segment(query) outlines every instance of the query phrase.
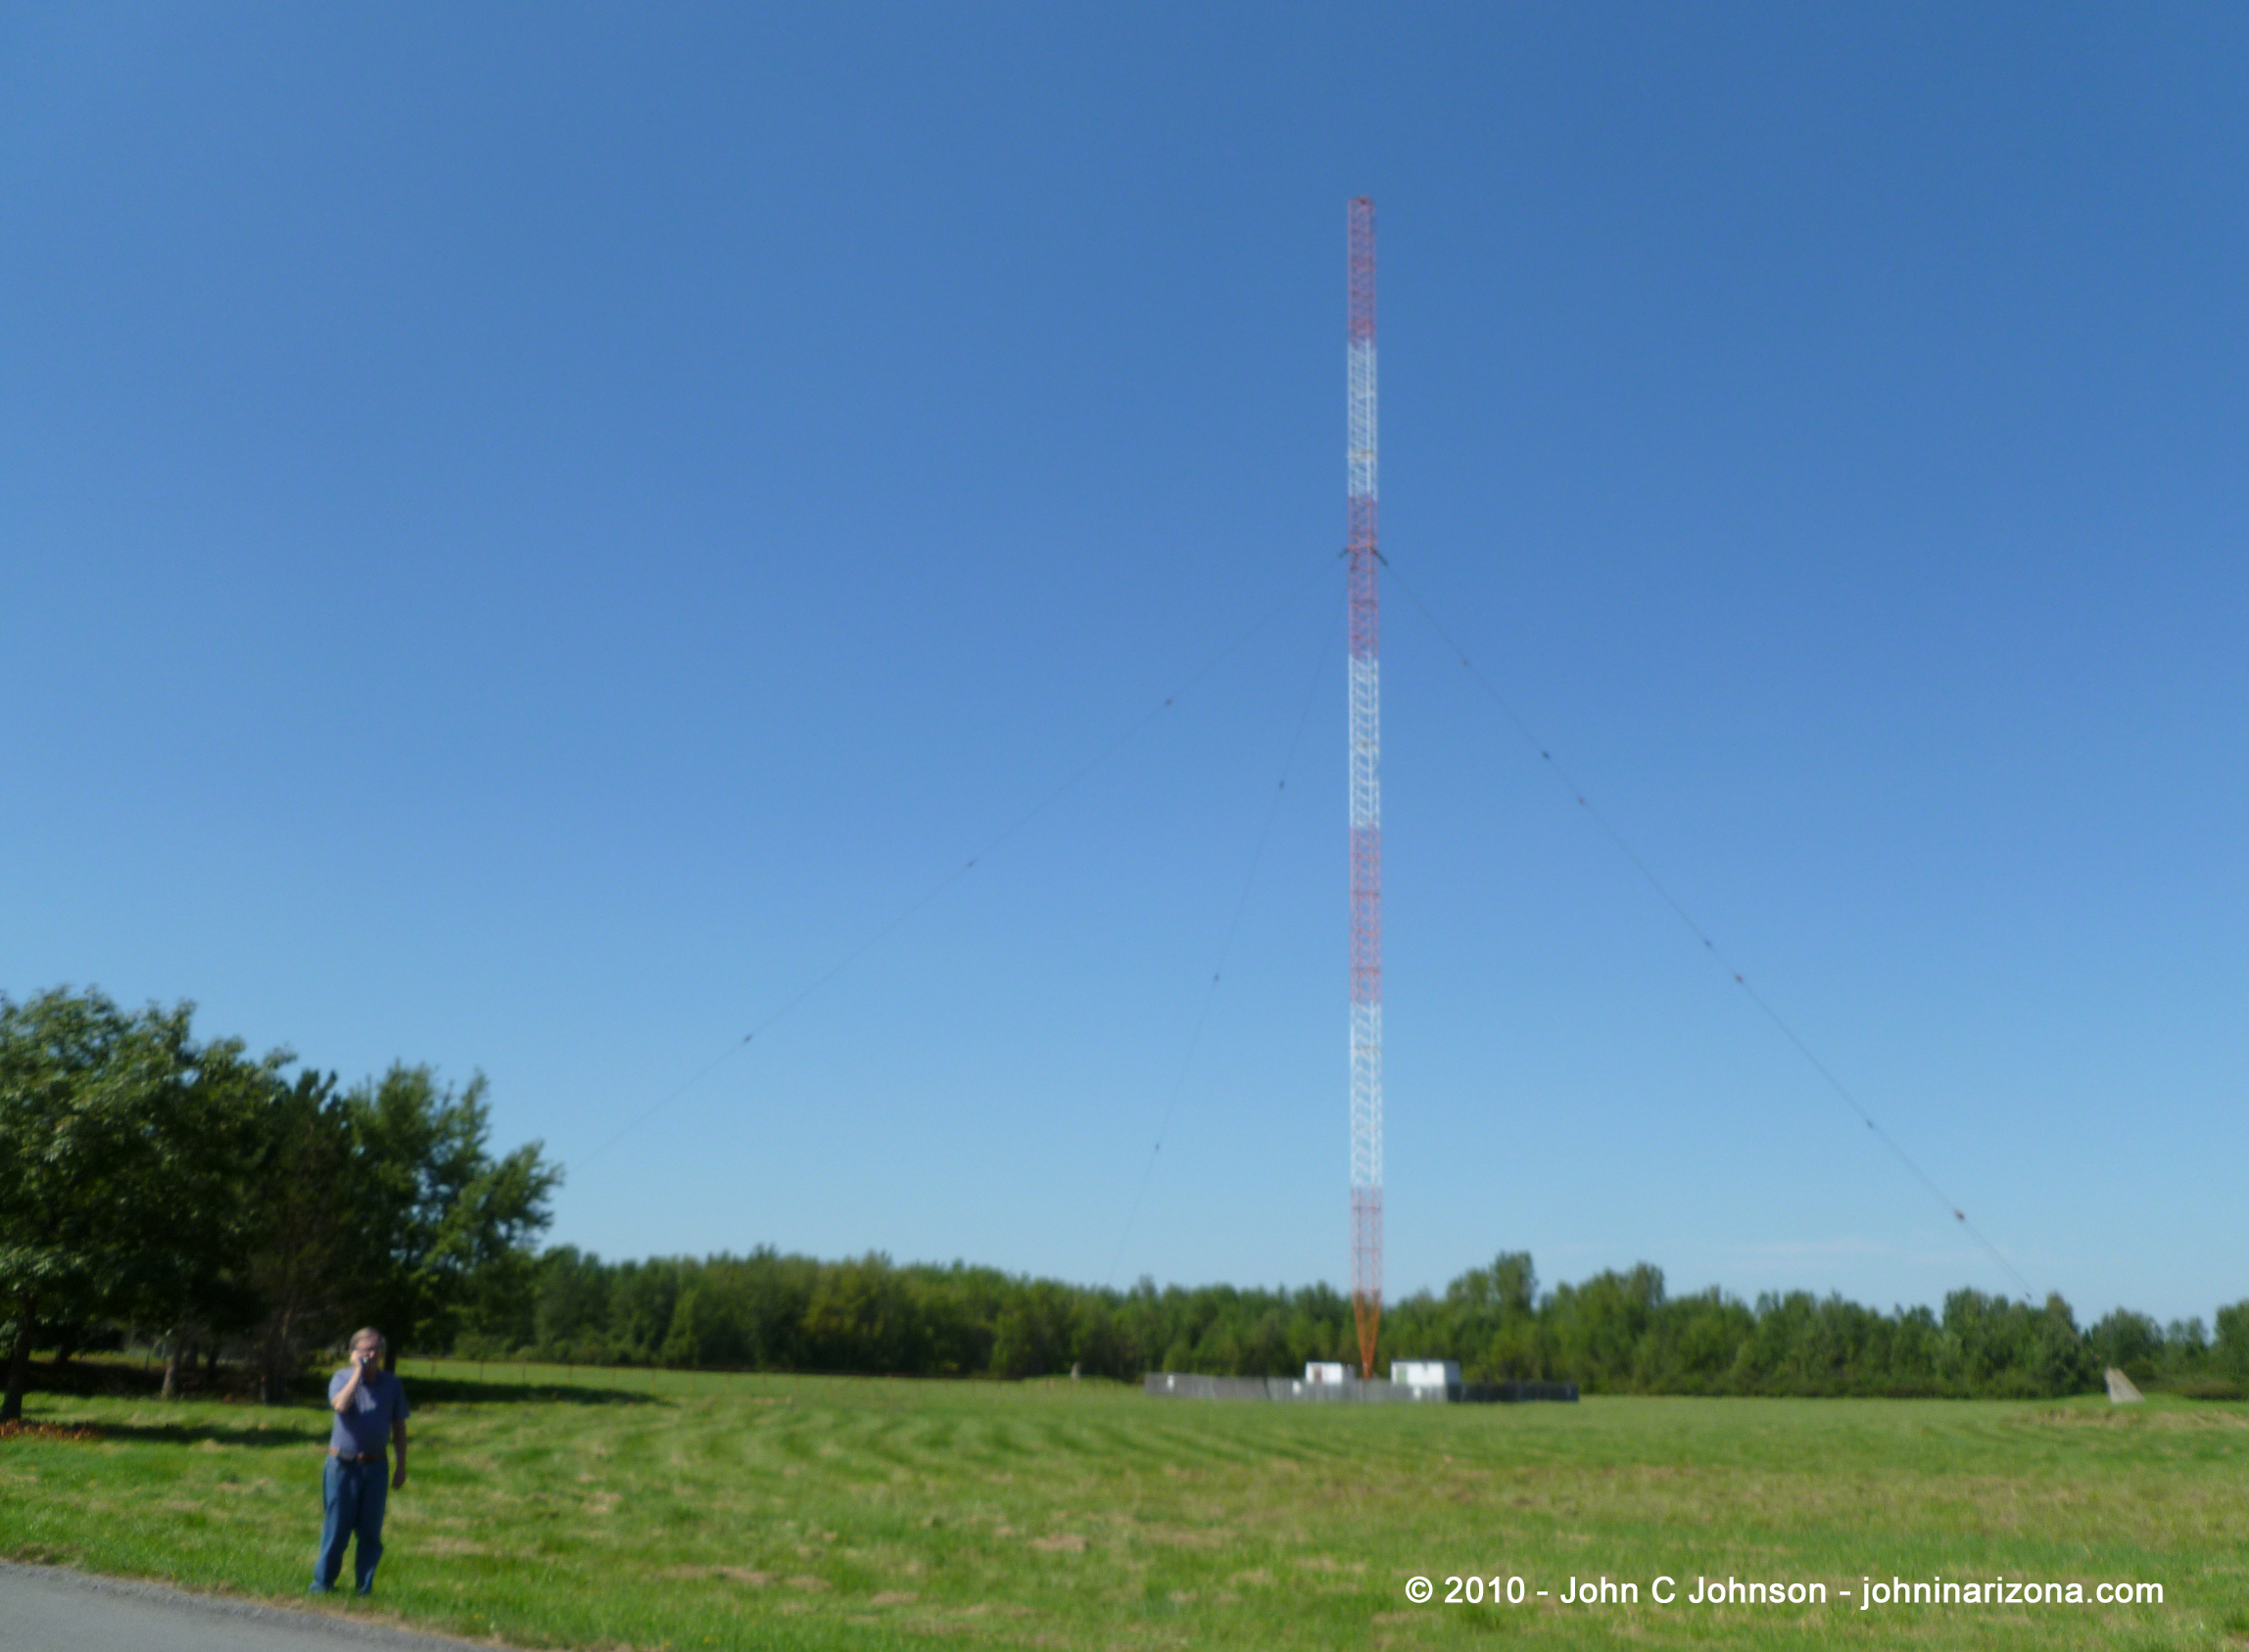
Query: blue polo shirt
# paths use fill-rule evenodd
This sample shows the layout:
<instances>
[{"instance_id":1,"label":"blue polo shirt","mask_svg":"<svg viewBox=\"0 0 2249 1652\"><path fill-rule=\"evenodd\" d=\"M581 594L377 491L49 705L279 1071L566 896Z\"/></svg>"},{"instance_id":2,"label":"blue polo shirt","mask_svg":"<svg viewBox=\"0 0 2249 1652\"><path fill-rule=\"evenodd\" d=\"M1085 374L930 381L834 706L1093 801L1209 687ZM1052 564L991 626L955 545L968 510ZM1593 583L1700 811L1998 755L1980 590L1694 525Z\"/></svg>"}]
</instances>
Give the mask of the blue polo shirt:
<instances>
[{"instance_id":1,"label":"blue polo shirt","mask_svg":"<svg viewBox=\"0 0 2249 1652\"><path fill-rule=\"evenodd\" d=\"M350 1405L335 1414L330 1440L330 1449L352 1454L374 1455L386 1451L394 1422L404 1422L410 1413L403 1386L395 1375L378 1370L362 1381ZM331 1406L351 1378L349 1367L334 1374L327 1389Z\"/></svg>"}]
</instances>

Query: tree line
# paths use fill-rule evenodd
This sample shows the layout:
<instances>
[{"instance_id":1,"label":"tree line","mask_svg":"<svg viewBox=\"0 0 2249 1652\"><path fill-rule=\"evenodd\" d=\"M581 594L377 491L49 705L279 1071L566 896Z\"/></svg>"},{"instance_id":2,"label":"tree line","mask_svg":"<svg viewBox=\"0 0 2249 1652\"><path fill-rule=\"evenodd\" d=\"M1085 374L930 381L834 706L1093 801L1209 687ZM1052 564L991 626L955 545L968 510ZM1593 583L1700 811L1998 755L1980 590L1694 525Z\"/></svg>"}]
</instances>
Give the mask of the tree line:
<instances>
[{"instance_id":1,"label":"tree line","mask_svg":"<svg viewBox=\"0 0 2249 1652\"><path fill-rule=\"evenodd\" d=\"M529 1293L501 1317L465 1328L460 1352L577 1363L1014 1378L1077 1372L1132 1380L1151 1370L1249 1376L1296 1374L1311 1360L1358 1360L1350 1298L1328 1286L1266 1290L1227 1287L1090 1289L965 1265L895 1265L880 1254L834 1262L775 1252L609 1263L565 1246L540 1256ZM1884 1311L1800 1292L1744 1300L1716 1290L1671 1297L1659 1269L1645 1264L1541 1292L1530 1255L1509 1252L1447 1285L1388 1304L1382 1323L1383 1349L1400 1357L1458 1359L1467 1381L1570 1380L1595 1392L1816 1395L2044 1396L2097 1390L2105 1367L2120 1366L2140 1382L2222 1397L2249 1382L2249 1300L2218 1310L2215 1334L2199 1319L2166 1325L2122 1308L2083 1328L2058 1296L2036 1305L1966 1289L1949 1294L1940 1312L1918 1306Z\"/></svg>"},{"instance_id":2,"label":"tree line","mask_svg":"<svg viewBox=\"0 0 2249 1652\"><path fill-rule=\"evenodd\" d=\"M252 1060L240 1040L197 1040L190 1006L126 1012L98 992L55 990L19 1003L0 996L0 1345L10 1350L2 1421L19 1415L34 1349L59 1356L129 1339L165 1348L164 1392L175 1394L197 1359L232 1361L272 1401L356 1325L380 1325L397 1350L578 1363L958 1377L1294 1374L1311 1360L1357 1360L1352 1305L1335 1289L1088 1288L966 1265L897 1265L878 1254L832 1262L775 1251L611 1262L569 1247L538 1250L561 1174L538 1142L496 1154L482 1076L455 1091L427 1066L404 1064L348 1088L279 1051ZM1468 1380L1565 1380L1603 1392L2034 1396L2090 1391L2112 1365L2140 1382L2218 1396L2249 1387L2249 1300L2168 1326L2122 1308L2085 1327L2058 1296L2036 1304L1961 1289L1941 1306L1872 1309L1830 1295L1668 1295L1660 1270L1647 1264L1542 1291L1529 1254L1511 1253L1386 1307L1385 1353L1459 1360Z\"/></svg>"}]
</instances>

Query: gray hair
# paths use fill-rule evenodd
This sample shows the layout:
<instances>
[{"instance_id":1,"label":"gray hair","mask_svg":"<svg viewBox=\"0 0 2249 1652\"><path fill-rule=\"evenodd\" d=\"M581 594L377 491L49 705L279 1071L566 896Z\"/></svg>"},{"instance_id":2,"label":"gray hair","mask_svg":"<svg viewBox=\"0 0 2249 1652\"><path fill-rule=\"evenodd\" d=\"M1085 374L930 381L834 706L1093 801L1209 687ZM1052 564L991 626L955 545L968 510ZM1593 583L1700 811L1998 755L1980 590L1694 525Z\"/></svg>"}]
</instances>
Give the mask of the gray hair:
<instances>
[{"instance_id":1,"label":"gray hair","mask_svg":"<svg viewBox=\"0 0 2249 1652\"><path fill-rule=\"evenodd\" d=\"M353 1334L347 1346L356 1346L362 1338L374 1338L378 1352L387 1352L387 1340L381 1330L371 1327L363 1327Z\"/></svg>"}]
</instances>

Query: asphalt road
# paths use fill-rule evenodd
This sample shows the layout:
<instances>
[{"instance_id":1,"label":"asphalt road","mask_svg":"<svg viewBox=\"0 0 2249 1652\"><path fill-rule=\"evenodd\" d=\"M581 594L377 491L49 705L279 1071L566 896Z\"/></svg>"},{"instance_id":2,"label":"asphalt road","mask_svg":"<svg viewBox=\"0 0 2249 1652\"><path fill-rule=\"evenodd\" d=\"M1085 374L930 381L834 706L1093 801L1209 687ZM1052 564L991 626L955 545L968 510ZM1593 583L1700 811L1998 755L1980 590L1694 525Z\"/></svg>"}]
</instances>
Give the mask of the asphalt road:
<instances>
[{"instance_id":1,"label":"asphalt road","mask_svg":"<svg viewBox=\"0 0 2249 1652\"><path fill-rule=\"evenodd\" d=\"M221 1598L199 1596L159 1584L96 1578L64 1569L0 1563L0 1646L11 1652L461 1652L471 1643L411 1633L373 1625Z\"/></svg>"}]
</instances>

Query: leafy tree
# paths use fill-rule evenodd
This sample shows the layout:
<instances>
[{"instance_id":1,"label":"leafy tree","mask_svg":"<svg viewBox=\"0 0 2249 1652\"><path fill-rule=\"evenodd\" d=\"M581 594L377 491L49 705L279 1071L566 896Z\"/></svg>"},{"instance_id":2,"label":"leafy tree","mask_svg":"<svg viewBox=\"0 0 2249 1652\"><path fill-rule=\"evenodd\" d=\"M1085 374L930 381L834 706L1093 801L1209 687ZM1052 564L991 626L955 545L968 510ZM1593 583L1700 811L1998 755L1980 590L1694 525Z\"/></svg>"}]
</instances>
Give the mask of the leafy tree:
<instances>
[{"instance_id":1,"label":"leafy tree","mask_svg":"<svg viewBox=\"0 0 2249 1652\"><path fill-rule=\"evenodd\" d=\"M261 1166L275 1102L283 1091L279 1072L293 1058L284 1051L251 1062L237 1038L199 1043L189 1036L189 1006L170 1014L143 1017L136 1062L144 1133L142 1166L156 1185L132 1204L128 1231L120 1235L127 1253L111 1306L136 1322L165 1326L168 1332L163 1397L177 1396L182 1357L195 1343L208 1343L215 1361L219 1339L251 1329L263 1309L249 1267L259 1222L259 1191L271 1181Z\"/></svg>"},{"instance_id":2,"label":"leafy tree","mask_svg":"<svg viewBox=\"0 0 2249 1652\"><path fill-rule=\"evenodd\" d=\"M2174 1378L2193 1377L2205 1369L2210 1360L2211 1345L2208 1330L2198 1315L2179 1321L2173 1321L2165 1330L2159 1366L2164 1376Z\"/></svg>"},{"instance_id":3,"label":"leafy tree","mask_svg":"<svg viewBox=\"0 0 2249 1652\"><path fill-rule=\"evenodd\" d=\"M916 1270L927 1300L930 1341L929 1371L945 1375L974 1375L991 1370L998 1315L1019 1284L993 1268L972 1268L957 1260L949 1268Z\"/></svg>"},{"instance_id":4,"label":"leafy tree","mask_svg":"<svg viewBox=\"0 0 2249 1652\"><path fill-rule=\"evenodd\" d=\"M531 1292L533 1306L532 1335L529 1340L544 1347L575 1345L589 1334L607 1337L612 1271L603 1267L598 1257L567 1246L547 1252L537 1260Z\"/></svg>"},{"instance_id":5,"label":"leafy tree","mask_svg":"<svg viewBox=\"0 0 2249 1652\"><path fill-rule=\"evenodd\" d=\"M2088 1350L2098 1365L2127 1371L2137 1382L2151 1379L2163 1347L2163 1331L2152 1317L2119 1307L2100 1319L2087 1334Z\"/></svg>"},{"instance_id":6,"label":"leafy tree","mask_svg":"<svg viewBox=\"0 0 2249 1652\"><path fill-rule=\"evenodd\" d=\"M621 1265L612 1279L606 1323L608 1343L620 1357L658 1362L692 1264L678 1259L658 1259ZM692 1354L686 1363L702 1363L700 1349Z\"/></svg>"},{"instance_id":7,"label":"leafy tree","mask_svg":"<svg viewBox=\"0 0 2249 1652\"><path fill-rule=\"evenodd\" d=\"M199 1050L190 1037L191 1005L125 1013L97 990L54 989L20 1005L0 997L0 1283L13 1322L13 1347L0 1420L19 1418L41 1313L75 1322L114 1308L163 1302L181 1315L214 1306L235 1231L225 1197L242 1135L233 1111L244 1096L237 1044Z\"/></svg>"},{"instance_id":8,"label":"leafy tree","mask_svg":"<svg viewBox=\"0 0 2249 1652\"><path fill-rule=\"evenodd\" d=\"M287 1087L277 1087L266 1111L264 1137L251 1198L252 1239L246 1274L263 1311L256 1332L261 1396L268 1403L280 1403L310 1349L347 1334L352 1303L366 1294L375 1267L371 1242L376 1220L373 1179L359 1147L351 1110L338 1091L335 1076L306 1071Z\"/></svg>"},{"instance_id":9,"label":"leafy tree","mask_svg":"<svg viewBox=\"0 0 2249 1652\"><path fill-rule=\"evenodd\" d=\"M1603 1386L1630 1389L1640 1360L1642 1343L1665 1302L1661 1269L1641 1263L1625 1274L1607 1270L1578 1286L1560 1286L1550 1300L1555 1356L1566 1369L1582 1372Z\"/></svg>"},{"instance_id":10,"label":"leafy tree","mask_svg":"<svg viewBox=\"0 0 2249 1652\"><path fill-rule=\"evenodd\" d=\"M309 1347L339 1333L352 1313L375 1318L392 1331L392 1357L405 1341L447 1342L459 1322L514 1320L530 1336L533 1237L546 1226L558 1172L534 1144L494 1156L482 1076L456 1095L424 1067L396 1066L383 1079L339 1096L334 1079L308 1072L285 1082L286 1052L252 1061L239 1040L197 1041L190 1005L126 1013L98 991L52 990L20 1004L0 995L0 1344L9 1359L0 1418L20 1415L32 1353L49 1326L68 1349L115 1319L169 1331L165 1392L173 1392L186 1350L203 1344L215 1366L220 1340L254 1332L263 1393L277 1400Z\"/></svg>"},{"instance_id":11,"label":"leafy tree","mask_svg":"<svg viewBox=\"0 0 2249 1652\"><path fill-rule=\"evenodd\" d=\"M1038 1281L1018 1290L1000 1309L994 1331L990 1368L993 1375L1014 1379L1068 1371L1071 1364L1077 1293L1051 1281Z\"/></svg>"},{"instance_id":12,"label":"leafy tree","mask_svg":"<svg viewBox=\"0 0 2249 1652\"><path fill-rule=\"evenodd\" d=\"M1451 1282L1446 1289L1445 1301L1458 1306L1480 1310L1501 1319L1532 1313L1537 1296L1537 1276L1529 1252L1503 1252L1485 1269L1472 1269Z\"/></svg>"},{"instance_id":13,"label":"leafy tree","mask_svg":"<svg viewBox=\"0 0 2249 1652\"><path fill-rule=\"evenodd\" d=\"M530 1143L496 1160L491 1155L487 1080L479 1072L460 1093L440 1085L432 1068L397 1063L378 1081L358 1086L344 1099L369 1177L371 1278L366 1316L385 1330L391 1366L407 1345L449 1346L461 1317L473 1302L478 1275L523 1251L551 1220L550 1201L562 1173L542 1157L542 1144Z\"/></svg>"},{"instance_id":14,"label":"leafy tree","mask_svg":"<svg viewBox=\"0 0 2249 1652\"><path fill-rule=\"evenodd\" d=\"M2214 1319L2216 1334L2212 1349L2212 1362L2218 1370L2241 1383L2249 1383L2249 1299L2217 1309Z\"/></svg>"},{"instance_id":15,"label":"leafy tree","mask_svg":"<svg viewBox=\"0 0 2249 1652\"><path fill-rule=\"evenodd\" d=\"M885 1255L873 1254L821 1269L803 1317L804 1350L814 1369L858 1373L916 1371L925 1368L930 1339L917 1295Z\"/></svg>"},{"instance_id":16,"label":"leafy tree","mask_svg":"<svg viewBox=\"0 0 2249 1652\"><path fill-rule=\"evenodd\" d=\"M128 1150L129 1132L114 1091L103 1083L114 1050L130 1035L132 1022L104 998L57 990L21 1005L0 998L0 1287L5 1287L11 1320L12 1351L0 1422L20 1418L40 1313L83 1315L102 1283L101 1246L120 1211L115 1177Z\"/></svg>"},{"instance_id":17,"label":"leafy tree","mask_svg":"<svg viewBox=\"0 0 2249 1652\"><path fill-rule=\"evenodd\" d=\"M1106 1294L1079 1293L1074 1307L1072 1333L1072 1363L1087 1374L1128 1380L1139 1377L1146 1365L1128 1329Z\"/></svg>"}]
</instances>

